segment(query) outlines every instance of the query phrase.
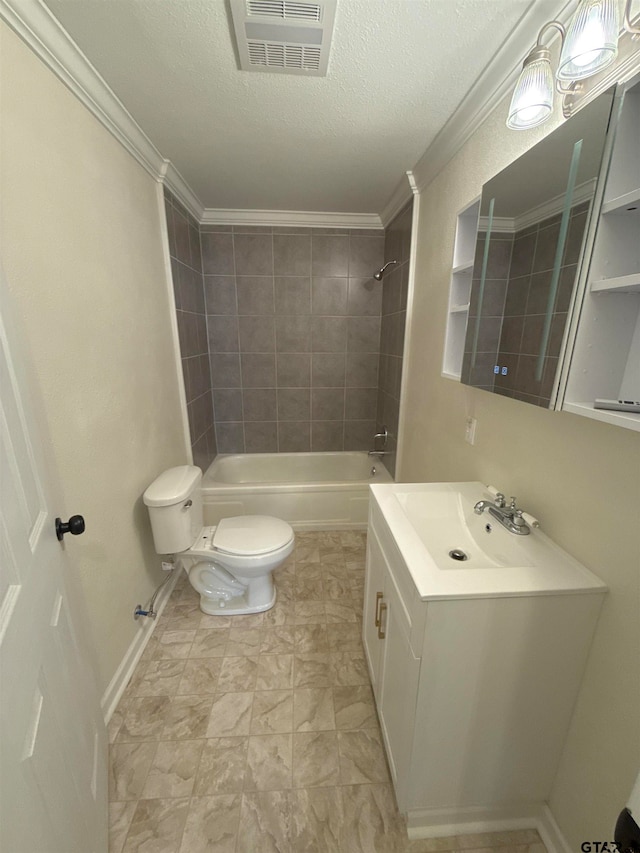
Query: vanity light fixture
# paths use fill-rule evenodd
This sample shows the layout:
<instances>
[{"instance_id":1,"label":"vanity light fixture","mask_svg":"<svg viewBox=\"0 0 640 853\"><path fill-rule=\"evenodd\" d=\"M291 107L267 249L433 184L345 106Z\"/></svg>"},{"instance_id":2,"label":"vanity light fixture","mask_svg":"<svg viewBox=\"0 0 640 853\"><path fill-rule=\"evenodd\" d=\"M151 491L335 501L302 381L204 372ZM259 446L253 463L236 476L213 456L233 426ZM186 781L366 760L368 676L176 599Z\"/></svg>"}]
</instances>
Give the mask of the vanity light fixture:
<instances>
[{"instance_id":1,"label":"vanity light fixture","mask_svg":"<svg viewBox=\"0 0 640 853\"><path fill-rule=\"evenodd\" d=\"M559 21L548 22L540 31L536 44L524 60L523 68L513 93L506 125L511 129L528 129L540 125L550 116L553 109L554 88L565 96L570 96L572 102L569 108L565 107L565 117L575 110L576 94L583 90L580 81L597 74L613 63L618 54L618 42L620 26L619 8L621 0L581 0L567 31ZM562 46L555 82L551 66L551 52L542 43L543 36L551 28L557 29L561 34ZM631 0L625 0L623 20L623 34L628 40L640 34L640 27L631 24Z\"/></svg>"}]
</instances>

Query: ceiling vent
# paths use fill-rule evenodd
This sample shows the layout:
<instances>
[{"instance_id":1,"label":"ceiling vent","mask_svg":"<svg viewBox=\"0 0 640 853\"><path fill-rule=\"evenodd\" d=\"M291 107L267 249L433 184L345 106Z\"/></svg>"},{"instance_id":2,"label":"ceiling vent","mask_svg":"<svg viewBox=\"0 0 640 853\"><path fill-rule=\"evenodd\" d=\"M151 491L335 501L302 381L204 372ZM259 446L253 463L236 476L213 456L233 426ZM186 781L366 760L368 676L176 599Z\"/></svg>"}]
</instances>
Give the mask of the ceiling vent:
<instances>
[{"instance_id":1,"label":"ceiling vent","mask_svg":"<svg viewBox=\"0 0 640 853\"><path fill-rule=\"evenodd\" d=\"M321 0L317 2L305 2L301 0L230 0L230 4L238 48L241 70L293 74L307 76L326 76L337 0Z\"/></svg>"}]
</instances>

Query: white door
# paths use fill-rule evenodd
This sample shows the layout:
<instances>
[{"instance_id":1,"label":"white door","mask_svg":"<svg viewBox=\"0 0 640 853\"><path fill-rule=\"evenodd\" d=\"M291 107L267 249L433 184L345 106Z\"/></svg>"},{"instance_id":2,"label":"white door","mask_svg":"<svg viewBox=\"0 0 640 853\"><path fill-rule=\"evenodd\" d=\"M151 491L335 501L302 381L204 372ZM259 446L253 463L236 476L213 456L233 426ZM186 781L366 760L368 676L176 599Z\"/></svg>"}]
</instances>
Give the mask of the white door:
<instances>
[{"instance_id":1,"label":"white door","mask_svg":"<svg viewBox=\"0 0 640 853\"><path fill-rule=\"evenodd\" d=\"M82 537L60 544L55 535L54 518L61 513L50 502L50 474L42 457L39 428L30 405L30 376L19 352L19 334L11 317L8 295L0 270L0 791L0 849L5 853L104 853L107 849L107 738L84 636L79 636L73 569L64 549L74 550L82 560Z\"/></svg>"}]
</instances>

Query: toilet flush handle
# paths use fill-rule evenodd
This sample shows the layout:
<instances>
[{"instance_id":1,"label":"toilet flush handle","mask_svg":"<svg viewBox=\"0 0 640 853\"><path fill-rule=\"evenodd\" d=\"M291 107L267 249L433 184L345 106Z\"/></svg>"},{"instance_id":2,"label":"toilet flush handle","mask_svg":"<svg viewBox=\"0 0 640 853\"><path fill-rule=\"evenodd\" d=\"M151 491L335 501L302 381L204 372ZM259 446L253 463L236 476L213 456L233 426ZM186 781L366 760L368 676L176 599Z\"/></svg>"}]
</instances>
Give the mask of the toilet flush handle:
<instances>
[{"instance_id":1,"label":"toilet flush handle","mask_svg":"<svg viewBox=\"0 0 640 853\"><path fill-rule=\"evenodd\" d=\"M193 505L193 501L190 499L188 499L183 506L183 508L189 508Z\"/></svg>"}]
</instances>

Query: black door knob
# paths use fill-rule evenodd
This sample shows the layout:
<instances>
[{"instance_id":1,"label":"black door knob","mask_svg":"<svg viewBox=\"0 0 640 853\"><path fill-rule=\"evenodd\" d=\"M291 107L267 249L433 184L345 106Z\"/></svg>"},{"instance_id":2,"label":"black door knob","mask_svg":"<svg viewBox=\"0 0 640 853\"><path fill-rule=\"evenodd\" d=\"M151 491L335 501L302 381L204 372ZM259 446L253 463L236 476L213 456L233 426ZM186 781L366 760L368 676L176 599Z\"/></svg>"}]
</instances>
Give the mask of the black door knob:
<instances>
[{"instance_id":1,"label":"black door knob","mask_svg":"<svg viewBox=\"0 0 640 853\"><path fill-rule=\"evenodd\" d=\"M85 523L84 518L80 515L72 515L67 523L58 518L55 519L55 527L57 539L61 542L65 533L71 533L73 536L82 534L85 530Z\"/></svg>"}]
</instances>

